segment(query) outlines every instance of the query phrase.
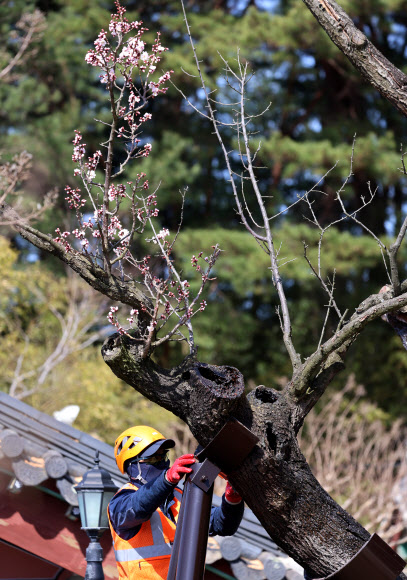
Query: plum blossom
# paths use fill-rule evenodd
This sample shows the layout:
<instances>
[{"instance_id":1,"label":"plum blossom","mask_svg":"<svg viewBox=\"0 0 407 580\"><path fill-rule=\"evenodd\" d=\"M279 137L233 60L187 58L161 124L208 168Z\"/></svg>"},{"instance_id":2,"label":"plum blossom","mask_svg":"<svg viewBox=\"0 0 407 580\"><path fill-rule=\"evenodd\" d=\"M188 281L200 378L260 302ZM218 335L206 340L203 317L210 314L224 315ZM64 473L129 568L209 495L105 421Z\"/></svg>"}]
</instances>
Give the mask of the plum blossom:
<instances>
[{"instance_id":1,"label":"plum blossom","mask_svg":"<svg viewBox=\"0 0 407 580\"><path fill-rule=\"evenodd\" d=\"M145 121L151 120L152 116L150 113L145 113L144 115L140 117L139 121L141 122L139 123L147 122ZM150 149L151 149L151 145L149 144L147 145L150 145Z\"/></svg>"},{"instance_id":2,"label":"plum blossom","mask_svg":"<svg viewBox=\"0 0 407 580\"><path fill-rule=\"evenodd\" d=\"M132 309L131 308L130 315L127 319L131 327L135 322L135 319L138 315L139 313L137 309Z\"/></svg>"},{"instance_id":3,"label":"plum blossom","mask_svg":"<svg viewBox=\"0 0 407 580\"><path fill-rule=\"evenodd\" d=\"M82 198L81 191L79 188L74 189L67 185L65 189L66 195L65 200L66 200L70 209L74 209L78 210L86 204L86 199Z\"/></svg>"},{"instance_id":4,"label":"plum blossom","mask_svg":"<svg viewBox=\"0 0 407 580\"><path fill-rule=\"evenodd\" d=\"M157 235L157 239L164 239L164 238L169 236L170 233L168 229L167 228L163 228Z\"/></svg>"},{"instance_id":5,"label":"plum blossom","mask_svg":"<svg viewBox=\"0 0 407 580\"><path fill-rule=\"evenodd\" d=\"M81 143L82 139L82 136L80 132L81 131L75 130L75 137L73 141L74 145L73 153L72 156L72 160L75 162L80 162L81 160L84 157L86 150L85 148L87 144Z\"/></svg>"},{"instance_id":6,"label":"plum blossom","mask_svg":"<svg viewBox=\"0 0 407 580\"><path fill-rule=\"evenodd\" d=\"M136 103L140 102L140 97L137 95L132 91L130 91L129 100L129 106L130 108L134 108L136 104Z\"/></svg>"},{"instance_id":7,"label":"plum blossom","mask_svg":"<svg viewBox=\"0 0 407 580\"><path fill-rule=\"evenodd\" d=\"M100 81L114 98L115 107L110 125L110 139L106 143L106 156L99 150L89 155L80 130L74 132L72 160L76 164L73 175L82 181L83 188L67 186L65 190L67 206L77 214L78 228L71 231L55 230L54 240L63 246L66 252L84 252L92 262L116 275L132 277L136 271L138 277L146 286L156 306L146 334L147 345L169 320L175 320L170 335L174 335L183 324L189 325L190 318L207 307L206 301L202 300L201 293L215 259L217 250L204 259L202 252L191 257L191 264L201 275L201 287L194 296L187 280L182 280L171 255L172 247L168 240L171 231L154 223L159 213L156 193L146 194L150 182L144 173L137 174L137 180L117 184L117 178L127 164L150 154L153 145L149 142L142 144L141 126L152 119L152 113L143 111L150 100L167 91L166 85L174 71L168 71L159 76L157 69L165 51L158 33L152 45L147 45L142 36L146 30L139 21L131 22L125 17L126 9L116 0L116 14L112 15L108 28L100 32L91 49L86 53L85 60L89 65L100 69ZM157 260L147 256L138 259L131 251L135 233L142 234L149 225L155 234L149 241L156 245L155 249L165 262L157 275ZM118 306L111 306L107 318L120 334L127 334L127 330L118 320ZM130 328L137 324L139 311L133 307L126 319ZM83 214L85 203L94 209L91 217ZM123 145L124 155L116 155L115 148L118 143ZM98 172L105 172L99 184L96 178ZM124 159L123 163L116 163L116 159ZM202 268L198 262L201 258L203 263ZM140 312L146 309L141 304ZM123 212L125 204L127 213Z\"/></svg>"},{"instance_id":8,"label":"plum blossom","mask_svg":"<svg viewBox=\"0 0 407 580\"><path fill-rule=\"evenodd\" d=\"M147 327L147 331L151 333L151 331L152 333L157 325L157 321L152 321Z\"/></svg>"},{"instance_id":9,"label":"plum blossom","mask_svg":"<svg viewBox=\"0 0 407 580\"><path fill-rule=\"evenodd\" d=\"M66 238L70 235L70 231L61 232L60 228L57 228L55 231L57 235L54 239L54 241L63 245L66 252L68 253L73 251L72 247L68 242Z\"/></svg>"},{"instance_id":10,"label":"plum blossom","mask_svg":"<svg viewBox=\"0 0 407 580\"><path fill-rule=\"evenodd\" d=\"M100 81L102 84L106 84L110 82L110 83L115 81L116 79L116 75L114 71L114 69L109 69L105 74L101 74L100 77Z\"/></svg>"}]
</instances>

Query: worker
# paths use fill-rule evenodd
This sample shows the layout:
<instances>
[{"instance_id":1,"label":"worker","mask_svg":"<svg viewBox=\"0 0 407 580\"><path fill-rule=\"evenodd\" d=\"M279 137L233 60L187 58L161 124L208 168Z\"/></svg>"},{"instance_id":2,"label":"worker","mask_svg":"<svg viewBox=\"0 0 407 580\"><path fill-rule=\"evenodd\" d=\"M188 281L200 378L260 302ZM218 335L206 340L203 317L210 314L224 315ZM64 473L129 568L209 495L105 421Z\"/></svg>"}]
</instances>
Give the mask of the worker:
<instances>
[{"instance_id":1,"label":"worker","mask_svg":"<svg viewBox=\"0 0 407 580\"><path fill-rule=\"evenodd\" d=\"M128 474L129 480L115 495L108 505L108 513L118 571L120 580L166 579L182 496L180 485L182 477L192 471L191 466L195 461L195 455L188 454L178 457L171 466L168 457L169 449L175 447L175 441L165 438L159 431L147 426L135 426L126 430L116 439L114 451L117 464L121 472ZM242 519L244 508L242 498L227 481L226 490L220 506L211 508L209 535L234 535Z\"/></svg>"}]
</instances>

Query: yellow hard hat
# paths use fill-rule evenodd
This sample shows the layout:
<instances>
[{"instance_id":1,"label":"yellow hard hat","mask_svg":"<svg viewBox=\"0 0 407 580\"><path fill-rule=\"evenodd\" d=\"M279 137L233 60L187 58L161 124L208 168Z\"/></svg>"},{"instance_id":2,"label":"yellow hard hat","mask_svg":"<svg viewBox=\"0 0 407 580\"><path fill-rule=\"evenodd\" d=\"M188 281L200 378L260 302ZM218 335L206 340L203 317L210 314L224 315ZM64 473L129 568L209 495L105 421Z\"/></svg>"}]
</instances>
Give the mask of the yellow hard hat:
<instances>
[{"instance_id":1,"label":"yellow hard hat","mask_svg":"<svg viewBox=\"0 0 407 580\"><path fill-rule=\"evenodd\" d=\"M124 474L125 470L125 462L136 457L141 454L145 455L152 455L160 448L170 448L175 446L175 442L170 439L166 439L160 432L153 428L148 426L135 426L127 429L119 435L115 442L114 450L116 462L120 471Z\"/></svg>"}]
</instances>

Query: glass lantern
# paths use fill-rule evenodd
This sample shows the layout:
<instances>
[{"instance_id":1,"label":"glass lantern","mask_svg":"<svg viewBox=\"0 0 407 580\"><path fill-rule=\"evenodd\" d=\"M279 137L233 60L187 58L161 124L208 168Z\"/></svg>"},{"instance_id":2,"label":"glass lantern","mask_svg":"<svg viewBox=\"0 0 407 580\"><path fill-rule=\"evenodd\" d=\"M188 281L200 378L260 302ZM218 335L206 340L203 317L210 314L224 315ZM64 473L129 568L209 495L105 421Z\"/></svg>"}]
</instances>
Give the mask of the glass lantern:
<instances>
[{"instance_id":1,"label":"glass lantern","mask_svg":"<svg viewBox=\"0 0 407 580\"><path fill-rule=\"evenodd\" d=\"M74 487L77 493L82 527L85 531L89 532L93 530L102 532L109 527L107 512L107 508L108 504L118 489L112 480L110 474L104 469L99 467L99 453L97 450L95 458L95 466L84 474L82 481Z\"/></svg>"}]
</instances>

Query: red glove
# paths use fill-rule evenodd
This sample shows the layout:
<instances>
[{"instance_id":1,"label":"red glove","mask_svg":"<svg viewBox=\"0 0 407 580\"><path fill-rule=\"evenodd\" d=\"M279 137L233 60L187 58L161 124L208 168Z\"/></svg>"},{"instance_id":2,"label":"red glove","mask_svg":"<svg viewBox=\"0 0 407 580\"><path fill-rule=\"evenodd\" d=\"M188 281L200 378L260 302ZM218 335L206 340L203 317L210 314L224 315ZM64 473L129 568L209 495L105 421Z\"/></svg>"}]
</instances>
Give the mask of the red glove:
<instances>
[{"instance_id":1,"label":"red glove","mask_svg":"<svg viewBox=\"0 0 407 580\"><path fill-rule=\"evenodd\" d=\"M192 454L185 454L175 460L174 464L169 468L165 475L166 478L170 483L175 484L179 482L182 477L186 474L191 472L193 470L188 466L195 463L195 456Z\"/></svg>"},{"instance_id":2,"label":"red glove","mask_svg":"<svg viewBox=\"0 0 407 580\"><path fill-rule=\"evenodd\" d=\"M239 504L242 500L242 498L238 492L237 493L228 481L227 481L226 485L225 496L226 501L231 504Z\"/></svg>"}]
</instances>

